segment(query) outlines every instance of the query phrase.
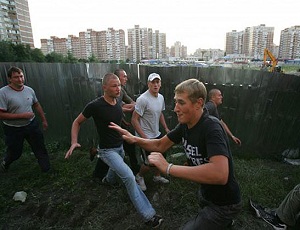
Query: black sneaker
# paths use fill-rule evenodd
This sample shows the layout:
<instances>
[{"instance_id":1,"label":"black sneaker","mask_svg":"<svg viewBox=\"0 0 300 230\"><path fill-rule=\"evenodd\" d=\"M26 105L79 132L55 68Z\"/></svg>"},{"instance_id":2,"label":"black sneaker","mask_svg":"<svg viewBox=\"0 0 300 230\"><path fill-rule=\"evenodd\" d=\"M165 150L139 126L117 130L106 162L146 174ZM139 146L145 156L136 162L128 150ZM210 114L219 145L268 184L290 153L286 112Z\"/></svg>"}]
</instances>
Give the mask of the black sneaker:
<instances>
[{"instance_id":1,"label":"black sneaker","mask_svg":"<svg viewBox=\"0 0 300 230\"><path fill-rule=\"evenodd\" d=\"M155 215L148 221L144 223L152 228L158 228L161 224L163 222L163 218L162 217L158 215Z\"/></svg>"},{"instance_id":2,"label":"black sneaker","mask_svg":"<svg viewBox=\"0 0 300 230\"><path fill-rule=\"evenodd\" d=\"M273 227L273 229L278 230L285 230L287 229L287 225L281 222L277 215L276 214L267 212L268 211L263 210L260 214L262 219Z\"/></svg>"},{"instance_id":3,"label":"black sneaker","mask_svg":"<svg viewBox=\"0 0 300 230\"><path fill-rule=\"evenodd\" d=\"M250 203L251 207L255 210L256 216L259 218L261 218L261 212L264 211L264 207L261 206L261 205L254 203L250 198Z\"/></svg>"}]
</instances>

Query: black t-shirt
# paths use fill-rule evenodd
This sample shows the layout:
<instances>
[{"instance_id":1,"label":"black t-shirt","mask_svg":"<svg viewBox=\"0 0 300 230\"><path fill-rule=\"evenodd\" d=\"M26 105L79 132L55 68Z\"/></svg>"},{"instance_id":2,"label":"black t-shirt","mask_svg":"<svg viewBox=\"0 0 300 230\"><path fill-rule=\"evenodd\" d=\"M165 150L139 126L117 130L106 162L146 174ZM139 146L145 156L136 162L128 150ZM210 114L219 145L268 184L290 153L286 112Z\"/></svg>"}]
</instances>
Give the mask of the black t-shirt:
<instances>
[{"instance_id":1,"label":"black t-shirt","mask_svg":"<svg viewBox=\"0 0 300 230\"><path fill-rule=\"evenodd\" d=\"M208 110L209 114L210 115L215 117L219 119L220 121L221 119L221 118L218 111L217 107L212 101L208 101L205 105L205 108Z\"/></svg>"},{"instance_id":2,"label":"black t-shirt","mask_svg":"<svg viewBox=\"0 0 300 230\"><path fill-rule=\"evenodd\" d=\"M121 105L122 101L118 99L116 105L111 105L105 101L103 97L100 97L87 104L82 113L84 117L88 118L93 117L97 130L99 137L99 148L113 148L120 147L123 142L121 135L116 131L108 127L109 123L113 122L120 125L123 116L122 107Z\"/></svg>"},{"instance_id":3,"label":"black t-shirt","mask_svg":"<svg viewBox=\"0 0 300 230\"><path fill-rule=\"evenodd\" d=\"M216 155L223 155L228 158L229 168L229 175L227 185L219 185L201 184L201 192L203 197L207 200L217 205L227 205L239 203L241 199L239 186L234 175L232 157L230 150L227 136L219 120L212 116L209 116L208 112L205 109L204 112L197 124L189 130L185 124L179 124L170 132L167 135L170 140L175 143L182 143L190 165L195 166L207 163L209 162L209 158Z\"/></svg>"}]
</instances>

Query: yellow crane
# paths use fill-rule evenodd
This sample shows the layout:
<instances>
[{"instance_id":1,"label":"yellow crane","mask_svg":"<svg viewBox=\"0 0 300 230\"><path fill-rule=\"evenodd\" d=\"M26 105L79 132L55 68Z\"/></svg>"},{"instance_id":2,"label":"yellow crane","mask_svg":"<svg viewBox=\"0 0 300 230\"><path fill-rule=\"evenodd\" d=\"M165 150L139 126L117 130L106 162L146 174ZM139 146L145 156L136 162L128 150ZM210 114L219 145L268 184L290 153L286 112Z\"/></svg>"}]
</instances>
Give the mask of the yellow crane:
<instances>
[{"instance_id":1,"label":"yellow crane","mask_svg":"<svg viewBox=\"0 0 300 230\"><path fill-rule=\"evenodd\" d=\"M271 67L270 72L282 72L280 66L277 66L278 62L277 58L275 58L271 51L269 51L266 47L264 50L263 67ZM269 57L270 59L270 63L267 62L267 58Z\"/></svg>"}]
</instances>

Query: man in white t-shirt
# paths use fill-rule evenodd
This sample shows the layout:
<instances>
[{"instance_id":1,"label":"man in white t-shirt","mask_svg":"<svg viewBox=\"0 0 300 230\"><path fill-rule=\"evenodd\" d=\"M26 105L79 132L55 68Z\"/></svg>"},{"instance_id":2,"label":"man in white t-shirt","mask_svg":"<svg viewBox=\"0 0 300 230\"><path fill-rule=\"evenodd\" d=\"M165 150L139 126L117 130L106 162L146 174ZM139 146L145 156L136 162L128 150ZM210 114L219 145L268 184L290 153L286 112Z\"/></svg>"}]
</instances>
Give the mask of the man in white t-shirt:
<instances>
[{"instance_id":1,"label":"man in white t-shirt","mask_svg":"<svg viewBox=\"0 0 300 230\"><path fill-rule=\"evenodd\" d=\"M151 73L148 78L148 90L142 94L137 98L136 102L135 109L132 115L132 124L136 131L136 135L143 138L152 139L160 138L162 136L159 127L160 122L164 128L167 133L169 130L162 112L165 110L165 105L164 98L159 92L161 85L161 78L159 74L155 73ZM148 158L149 152L142 150L142 155L144 162L141 166L139 173L137 173L136 178L137 183L138 183L143 191L147 190L143 177L145 173L149 171L151 167L148 162ZM169 180L161 176L159 171L155 168L155 175L153 178L154 182L169 183Z\"/></svg>"}]
</instances>

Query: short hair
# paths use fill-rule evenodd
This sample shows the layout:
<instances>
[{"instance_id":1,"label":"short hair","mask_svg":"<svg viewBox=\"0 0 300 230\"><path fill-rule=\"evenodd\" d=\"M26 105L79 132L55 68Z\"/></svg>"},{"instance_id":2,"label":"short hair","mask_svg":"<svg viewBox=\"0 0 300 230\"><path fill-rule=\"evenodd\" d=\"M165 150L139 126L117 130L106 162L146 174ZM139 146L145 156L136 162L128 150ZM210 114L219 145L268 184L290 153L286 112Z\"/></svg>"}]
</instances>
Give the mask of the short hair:
<instances>
[{"instance_id":1,"label":"short hair","mask_svg":"<svg viewBox=\"0 0 300 230\"><path fill-rule=\"evenodd\" d=\"M175 93L185 93L185 91L188 95L189 100L190 99L192 103L194 103L200 98L202 98L205 102L207 95L207 93L205 85L203 83L196 79L189 79L182 82L175 87Z\"/></svg>"},{"instance_id":2,"label":"short hair","mask_svg":"<svg viewBox=\"0 0 300 230\"><path fill-rule=\"evenodd\" d=\"M23 73L22 69L19 68L14 66L12 66L8 69L7 74L8 78L11 78L12 77L12 73L16 72L19 73Z\"/></svg>"},{"instance_id":3,"label":"short hair","mask_svg":"<svg viewBox=\"0 0 300 230\"><path fill-rule=\"evenodd\" d=\"M211 89L208 94L208 99L210 99L216 94L219 92L220 92L220 90L215 88L213 89Z\"/></svg>"},{"instance_id":4,"label":"short hair","mask_svg":"<svg viewBox=\"0 0 300 230\"><path fill-rule=\"evenodd\" d=\"M103 85L106 85L107 84L109 80L114 79L119 79L118 76L113 73L108 73L104 75L102 82Z\"/></svg>"},{"instance_id":5,"label":"short hair","mask_svg":"<svg viewBox=\"0 0 300 230\"><path fill-rule=\"evenodd\" d=\"M125 70L123 69L116 69L114 72L115 75L119 77L120 77L120 73L124 71L125 73Z\"/></svg>"}]
</instances>

